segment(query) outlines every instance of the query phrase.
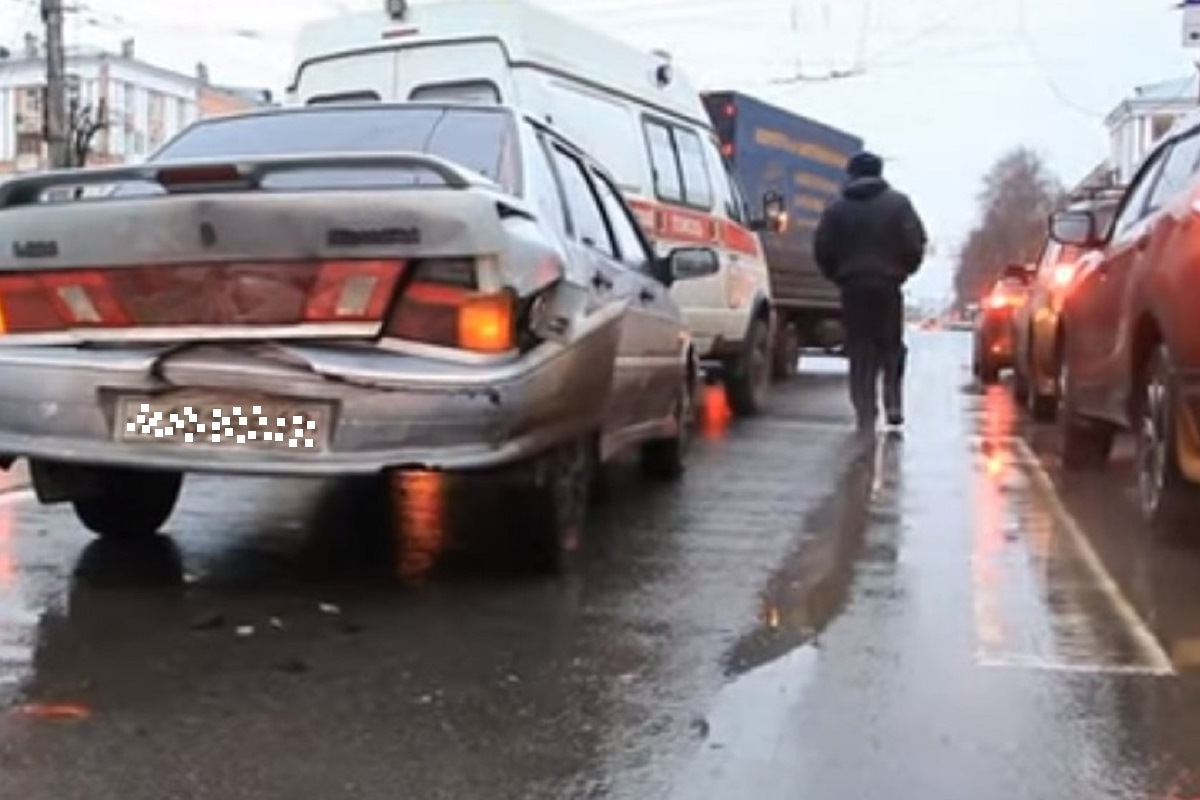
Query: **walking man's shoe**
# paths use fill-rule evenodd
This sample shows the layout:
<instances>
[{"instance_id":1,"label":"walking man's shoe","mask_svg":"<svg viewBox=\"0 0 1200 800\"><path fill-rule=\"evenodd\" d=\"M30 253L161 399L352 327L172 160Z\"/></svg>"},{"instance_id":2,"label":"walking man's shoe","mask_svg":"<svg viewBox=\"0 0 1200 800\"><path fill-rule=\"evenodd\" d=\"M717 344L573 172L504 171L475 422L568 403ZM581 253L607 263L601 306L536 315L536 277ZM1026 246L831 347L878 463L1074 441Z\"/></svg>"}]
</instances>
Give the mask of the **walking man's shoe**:
<instances>
[{"instance_id":1,"label":"walking man's shoe","mask_svg":"<svg viewBox=\"0 0 1200 800\"><path fill-rule=\"evenodd\" d=\"M898 410L891 410L887 412L887 422L889 426L896 427L902 426L904 423L904 417L902 412Z\"/></svg>"}]
</instances>

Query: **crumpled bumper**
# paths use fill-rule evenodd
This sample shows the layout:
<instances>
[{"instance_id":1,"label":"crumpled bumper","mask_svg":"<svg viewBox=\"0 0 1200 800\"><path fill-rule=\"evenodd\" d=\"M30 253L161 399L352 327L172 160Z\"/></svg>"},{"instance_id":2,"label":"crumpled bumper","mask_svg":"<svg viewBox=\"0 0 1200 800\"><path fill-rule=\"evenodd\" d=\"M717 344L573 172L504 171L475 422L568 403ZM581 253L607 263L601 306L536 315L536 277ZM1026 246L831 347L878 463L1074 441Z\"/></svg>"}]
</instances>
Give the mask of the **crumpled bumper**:
<instances>
[{"instance_id":1,"label":"crumpled bumper","mask_svg":"<svg viewBox=\"0 0 1200 800\"><path fill-rule=\"evenodd\" d=\"M498 467L511 463L599 425L608 401L619 327L602 324L566 347L547 343L512 361L465 363L353 345L200 346L172 354L157 345L88 350L70 347L0 347L0 454L64 463L202 472L278 475L342 475L375 473L388 468L466 470ZM132 397L166 398L197 390L248 407L258 398L282 398L297 404L317 404L329 411L320 447L289 449L252 442L214 444L205 437L126 440L123 409Z\"/></svg>"}]
</instances>

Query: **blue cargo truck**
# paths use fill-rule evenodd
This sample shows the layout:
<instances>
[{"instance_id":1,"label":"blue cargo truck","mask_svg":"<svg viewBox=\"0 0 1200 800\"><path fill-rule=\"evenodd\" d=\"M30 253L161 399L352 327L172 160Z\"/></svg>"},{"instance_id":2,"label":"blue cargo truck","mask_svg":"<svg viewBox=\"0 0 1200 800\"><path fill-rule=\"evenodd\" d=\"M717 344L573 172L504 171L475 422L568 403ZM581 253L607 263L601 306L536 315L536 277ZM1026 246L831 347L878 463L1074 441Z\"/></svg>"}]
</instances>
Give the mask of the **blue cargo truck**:
<instances>
[{"instance_id":1,"label":"blue cargo truck","mask_svg":"<svg viewBox=\"0 0 1200 800\"><path fill-rule=\"evenodd\" d=\"M704 92L703 101L721 142L722 152L745 197L760 198L773 193L782 200L787 214L782 231L760 233L768 263L776 322L774 369L777 379L794 375L802 348L817 348L833 353L841 351L840 299L836 287L821 275L812 257L812 239L816 224L824 207L841 192L847 159L864 146L861 138L740 93L728 91Z\"/></svg>"}]
</instances>

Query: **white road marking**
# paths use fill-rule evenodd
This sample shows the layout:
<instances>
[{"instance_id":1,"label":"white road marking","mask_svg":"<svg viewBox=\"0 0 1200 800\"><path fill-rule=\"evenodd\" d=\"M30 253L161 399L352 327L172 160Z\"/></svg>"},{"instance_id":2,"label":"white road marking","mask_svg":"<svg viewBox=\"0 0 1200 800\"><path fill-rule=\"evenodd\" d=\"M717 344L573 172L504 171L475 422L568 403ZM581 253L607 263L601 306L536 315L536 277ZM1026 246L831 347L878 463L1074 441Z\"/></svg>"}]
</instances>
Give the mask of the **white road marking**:
<instances>
[{"instance_id":1,"label":"white road marking","mask_svg":"<svg viewBox=\"0 0 1200 800\"><path fill-rule=\"evenodd\" d=\"M990 475L980 477L987 489L974 509L973 575L977 646L976 659L981 666L1081 673L1168 676L1176 672L1168 655L1111 576L1075 518L1064 505L1050 477L1029 445L1021 437L975 437L974 444L988 453ZM1083 580L1058 584L1051 573L1078 569ZM1024 486L1010 487L991 486L988 482L1004 478L1006 468L1010 477L1024 478ZM1098 608L1087 601L1093 596L1102 601ZM1127 648L1111 648L1118 638Z\"/></svg>"}]
</instances>

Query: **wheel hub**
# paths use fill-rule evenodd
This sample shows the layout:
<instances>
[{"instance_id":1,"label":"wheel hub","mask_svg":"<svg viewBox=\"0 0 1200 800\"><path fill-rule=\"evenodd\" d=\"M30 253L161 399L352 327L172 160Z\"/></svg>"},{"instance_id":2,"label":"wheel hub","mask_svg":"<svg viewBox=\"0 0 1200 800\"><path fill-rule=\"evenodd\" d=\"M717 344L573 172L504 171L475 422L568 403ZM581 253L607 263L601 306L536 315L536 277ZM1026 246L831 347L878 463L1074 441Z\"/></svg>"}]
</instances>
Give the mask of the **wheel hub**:
<instances>
[{"instance_id":1,"label":"wheel hub","mask_svg":"<svg viewBox=\"0 0 1200 800\"><path fill-rule=\"evenodd\" d=\"M1138 480L1143 512L1152 517L1158 510L1163 490L1167 460L1166 390L1160 379L1154 378L1148 383L1143 400L1141 418L1138 430Z\"/></svg>"}]
</instances>

